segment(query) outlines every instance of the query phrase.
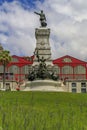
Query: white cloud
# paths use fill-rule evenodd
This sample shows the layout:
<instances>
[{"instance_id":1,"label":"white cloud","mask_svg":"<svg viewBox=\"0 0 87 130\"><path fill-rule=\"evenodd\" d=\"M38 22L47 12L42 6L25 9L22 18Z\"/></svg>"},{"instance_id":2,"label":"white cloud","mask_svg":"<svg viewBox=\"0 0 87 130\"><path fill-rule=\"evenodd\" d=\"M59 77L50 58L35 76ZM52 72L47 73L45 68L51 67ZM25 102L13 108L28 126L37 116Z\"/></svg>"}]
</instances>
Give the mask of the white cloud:
<instances>
[{"instance_id":1,"label":"white cloud","mask_svg":"<svg viewBox=\"0 0 87 130\"><path fill-rule=\"evenodd\" d=\"M2 10L0 14L0 32L4 32L0 34L0 41L7 50L8 48L11 52L11 54L22 55L33 55L33 53L35 46L35 36L34 31L36 30L34 30L37 25L38 27L38 19L34 14L33 12L26 10L23 9L17 2L9 3L5 2L0 8L0 10ZM6 11L3 11L4 10Z\"/></svg>"},{"instance_id":2,"label":"white cloud","mask_svg":"<svg viewBox=\"0 0 87 130\"><path fill-rule=\"evenodd\" d=\"M87 1L83 0L46 0L42 3L41 3L37 1L36 4L36 8L37 9L25 10L17 1L10 3L5 2L1 7L0 5L0 10L2 10L0 13L0 30L4 32L8 32L8 35L2 34L0 34L0 42L3 43L3 44L6 49L10 49L10 50L12 54L23 55L33 55L33 50L34 52L36 42L35 39L35 28L39 27L40 25L39 21L39 17L34 14L34 11L36 10L37 11L44 10L45 14L46 14L48 26L51 30L50 42L52 49L52 59L57 58L64 55L70 55L79 58L83 60L87 60L87 12ZM5 13L3 10L4 7Z\"/></svg>"},{"instance_id":3,"label":"white cloud","mask_svg":"<svg viewBox=\"0 0 87 130\"><path fill-rule=\"evenodd\" d=\"M87 1L83 0L49 0L45 0L45 2L43 4L39 3L38 6L39 9L43 9L46 13L47 18L48 20L48 24L51 29L51 39L52 43L51 43L53 55L54 58L56 58L67 54L70 55L74 56L83 60L87 60L87 44L86 40L87 36Z\"/></svg>"}]
</instances>

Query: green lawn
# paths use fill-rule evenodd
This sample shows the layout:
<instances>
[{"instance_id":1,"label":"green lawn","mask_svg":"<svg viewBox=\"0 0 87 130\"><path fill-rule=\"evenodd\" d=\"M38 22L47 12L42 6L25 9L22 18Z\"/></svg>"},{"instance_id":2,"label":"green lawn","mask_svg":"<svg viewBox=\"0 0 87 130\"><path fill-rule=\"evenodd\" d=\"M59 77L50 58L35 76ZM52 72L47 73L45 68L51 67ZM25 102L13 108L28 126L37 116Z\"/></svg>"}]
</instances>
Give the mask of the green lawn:
<instances>
[{"instance_id":1,"label":"green lawn","mask_svg":"<svg viewBox=\"0 0 87 130\"><path fill-rule=\"evenodd\" d=\"M65 93L47 92L0 92L0 130L87 130L87 94L79 94Z\"/></svg>"}]
</instances>

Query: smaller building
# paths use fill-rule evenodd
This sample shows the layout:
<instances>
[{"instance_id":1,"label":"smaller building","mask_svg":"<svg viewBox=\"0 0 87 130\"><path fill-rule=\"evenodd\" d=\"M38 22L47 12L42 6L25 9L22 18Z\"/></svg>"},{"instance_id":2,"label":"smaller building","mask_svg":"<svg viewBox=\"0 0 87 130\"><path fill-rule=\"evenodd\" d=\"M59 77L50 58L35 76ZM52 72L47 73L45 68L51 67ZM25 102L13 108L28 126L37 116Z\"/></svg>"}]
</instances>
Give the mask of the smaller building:
<instances>
[{"instance_id":1,"label":"smaller building","mask_svg":"<svg viewBox=\"0 0 87 130\"><path fill-rule=\"evenodd\" d=\"M15 90L19 87L17 82L13 80L6 80L5 83L5 88L3 88L3 82L4 81L0 80L0 90L5 90L3 89L10 90Z\"/></svg>"},{"instance_id":2,"label":"smaller building","mask_svg":"<svg viewBox=\"0 0 87 130\"><path fill-rule=\"evenodd\" d=\"M61 57L55 60L53 60L53 64L57 66L58 66L58 74L61 80L62 79L73 79L71 80L75 79L78 80L76 79L80 80L78 79L85 79L83 80L87 79L87 62L85 61L83 61L68 55Z\"/></svg>"},{"instance_id":3,"label":"smaller building","mask_svg":"<svg viewBox=\"0 0 87 130\"><path fill-rule=\"evenodd\" d=\"M66 80L66 85L65 83L66 90L67 92L80 93L86 93L87 91L87 80L81 80L77 79L79 80Z\"/></svg>"}]
</instances>

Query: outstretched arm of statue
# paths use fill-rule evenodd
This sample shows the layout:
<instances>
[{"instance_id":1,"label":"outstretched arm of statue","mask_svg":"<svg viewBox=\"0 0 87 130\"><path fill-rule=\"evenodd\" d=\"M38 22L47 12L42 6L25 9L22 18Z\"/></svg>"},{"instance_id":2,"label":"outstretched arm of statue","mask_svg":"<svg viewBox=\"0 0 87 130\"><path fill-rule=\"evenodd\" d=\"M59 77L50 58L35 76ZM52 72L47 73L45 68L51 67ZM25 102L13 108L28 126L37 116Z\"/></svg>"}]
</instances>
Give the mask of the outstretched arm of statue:
<instances>
[{"instance_id":1,"label":"outstretched arm of statue","mask_svg":"<svg viewBox=\"0 0 87 130\"><path fill-rule=\"evenodd\" d=\"M44 16L45 21L46 21L46 17Z\"/></svg>"},{"instance_id":2,"label":"outstretched arm of statue","mask_svg":"<svg viewBox=\"0 0 87 130\"><path fill-rule=\"evenodd\" d=\"M35 14L40 15L40 13L34 12Z\"/></svg>"}]
</instances>

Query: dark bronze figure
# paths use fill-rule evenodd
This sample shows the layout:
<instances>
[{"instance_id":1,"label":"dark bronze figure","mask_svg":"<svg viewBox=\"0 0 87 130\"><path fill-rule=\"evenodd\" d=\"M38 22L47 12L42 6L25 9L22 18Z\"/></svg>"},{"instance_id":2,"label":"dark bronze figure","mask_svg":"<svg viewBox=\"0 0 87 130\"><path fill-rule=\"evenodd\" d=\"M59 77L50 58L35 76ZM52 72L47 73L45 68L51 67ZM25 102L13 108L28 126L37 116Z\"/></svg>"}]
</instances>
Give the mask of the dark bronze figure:
<instances>
[{"instance_id":1,"label":"dark bronze figure","mask_svg":"<svg viewBox=\"0 0 87 130\"><path fill-rule=\"evenodd\" d=\"M40 19L41 27L46 27L47 26L45 14L44 15L43 10L41 10L41 13L35 12L34 13L40 16Z\"/></svg>"},{"instance_id":2,"label":"dark bronze figure","mask_svg":"<svg viewBox=\"0 0 87 130\"><path fill-rule=\"evenodd\" d=\"M42 80L47 79L49 79L58 80L59 76L58 78L58 74L57 76L54 72L52 73L49 72L46 65L46 59L44 59L43 55L40 59L39 53L38 55L38 51L37 49L36 56L39 63L37 71L34 70L34 67L31 73L29 73L28 80L32 81L38 79L44 79Z\"/></svg>"}]
</instances>

